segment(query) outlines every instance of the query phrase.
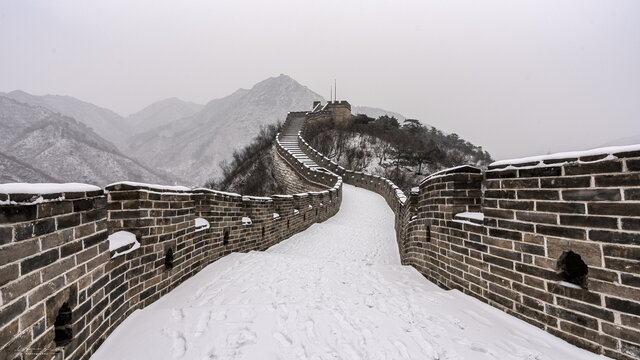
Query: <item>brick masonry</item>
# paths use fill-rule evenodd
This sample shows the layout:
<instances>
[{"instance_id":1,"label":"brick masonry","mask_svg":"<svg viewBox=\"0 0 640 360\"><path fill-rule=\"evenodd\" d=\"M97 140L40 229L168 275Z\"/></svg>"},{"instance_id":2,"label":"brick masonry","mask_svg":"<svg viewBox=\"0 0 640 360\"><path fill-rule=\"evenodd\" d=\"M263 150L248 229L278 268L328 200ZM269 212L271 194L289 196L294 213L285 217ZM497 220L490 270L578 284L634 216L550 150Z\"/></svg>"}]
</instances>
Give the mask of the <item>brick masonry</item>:
<instances>
[{"instance_id":1,"label":"brick masonry","mask_svg":"<svg viewBox=\"0 0 640 360\"><path fill-rule=\"evenodd\" d=\"M491 168L483 174L478 168L462 167L427 178L410 198L417 198L417 211L414 219L409 222L402 255L404 263L412 265L430 280L444 288L457 289L530 323L580 347L618 359L636 359L640 357L640 200L637 195L640 191L640 152L608 154L593 158L549 160L541 164L514 164ZM588 268L586 282L579 284L568 284L562 273L562 259L569 251L579 255ZM483 221L455 215L464 212L484 212Z\"/></svg>"},{"instance_id":2,"label":"brick masonry","mask_svg":"<svg viewBox=\"0 0 640 360\"><path fill-rule=\"evenodd\" d=\"M205 189L179 190L169 187L124 183L110 185L104 190L86 193L62 193L42 195L43 203L32 202L42 194L0 194L0 331L0 359L88 359L115 328L135 310L146 307L215 260L230 253L265 249L332 216L339 210L342 196L342 180L334 174L317 172L300 163L283 148L276 144L276 150L297 177L290 179L292 188L321 190L266 197L251 197ZM122 230L134 233L141 247L120 256L109 250L108 235ZM209 222L209 229L196 228L195 218L202 218Z\"/></svg>"},{"instance_id":3,"label":"brick masonry","mask_svg":"<svg viewBox=\"0 0 640 360\"><path fill-rule=\"evenodd\" d=\"M274 161L274 171L279 184L283 187L285 193L290 194L301 193L309 191L320 191L324 188L304 181L303 177L296 172L292 168L279 154L275 146L274 147L272 154Z\"/></svg>"}]
</instances>

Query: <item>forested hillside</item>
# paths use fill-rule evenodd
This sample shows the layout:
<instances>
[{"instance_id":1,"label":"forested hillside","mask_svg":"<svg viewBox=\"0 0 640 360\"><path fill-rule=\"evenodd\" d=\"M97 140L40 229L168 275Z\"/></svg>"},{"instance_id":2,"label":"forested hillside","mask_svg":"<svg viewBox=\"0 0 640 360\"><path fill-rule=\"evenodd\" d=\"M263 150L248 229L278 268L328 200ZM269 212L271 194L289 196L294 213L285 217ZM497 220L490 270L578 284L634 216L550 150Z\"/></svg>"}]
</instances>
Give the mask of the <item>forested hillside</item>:
<instances>
[{"instance_id":1,"label":"forested hillside","mask_svg":"<svg viewBox=\"0 0 640 360\"><path fill-rule=\"evenodd\" d=\"M420 121L409 119L401 123L394 117L384 115L376 119L361 114L356 116L352 124L337 128L332 121L324 121L314 120L307 123L305 137L313 147L346 168L370 173L386 177L406 191L415 186L425 177L444 168L465 164L469 164L484 167L493 161L490 155L480 147L462 139L456 134L445 134L436 128L423 125ZM248 146L234 152L232 161L220 163L221 176L208 182L206 186L215 189L259 196L281 193L282 189L273 173L274 168L272 148L276 134L280 131L280 124L260 128L260 132Z\"/></svg>"},{"instance_id":2,"label":"forested hillside","mask_svg":"<svg viewBox=\"0 0 640 360\"><path fill-rule=\"evenodd\" d=\"M243 148L233 152L232 160L228 162L223 160L220 164L221 174L218 178L210 179L205 186L212 189L233 192L248 195L260 196L283 193L283 189L279 184L274 173L274 161L272 151L276 135L281 130L281 122L274 125L262 126L258 134L251 142Z\"/></svg>"},{"instance_id":3,"label":"forested hillside","mask_svg":"<svg viewBox=\"0 0 640 360\"><path fill-rule=\"evenodd\" d=\"M463 164L468 164L484 167L493 161L489 153L480 147L462 139L456 134L446 134L434 127L423 125L419 120L407 119L401 123L394 117L384 115L375 119L359 113L351 123L337 128L331 120L309 122L306 127L305 136L312 146L345 168L366 172L386 177L405 190L417 185L425 176L442 169Z\"/></svg>"}]
</instances>

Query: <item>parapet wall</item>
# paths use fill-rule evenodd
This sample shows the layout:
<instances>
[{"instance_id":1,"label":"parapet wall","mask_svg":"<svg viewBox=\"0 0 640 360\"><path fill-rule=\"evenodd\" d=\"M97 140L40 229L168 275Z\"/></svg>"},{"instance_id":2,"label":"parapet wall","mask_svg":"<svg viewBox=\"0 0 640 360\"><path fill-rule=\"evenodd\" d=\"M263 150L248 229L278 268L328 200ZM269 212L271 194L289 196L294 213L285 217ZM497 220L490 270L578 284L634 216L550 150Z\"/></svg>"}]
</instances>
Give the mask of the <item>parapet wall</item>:
<instances>
[{"instance_id":1,"label":"parapet wall","mask_svg":"<svg viewBox=\"0 0 640 360\"><path fill-rule=\"evenodd\" d=\"M605 153L561 160L553 156L527 163L497 163L484 173L471 167L460 167L431 176L420 184L416 218L410 221L403 254L404 262L413 266L430 280L445 288L460 290L583 348L618 359L638 359L640 351L640 151Z\"/></svg>"},{"instance_id":2,"label":"parapet wall","mask_svg":"<svg viewBox=\"0 0 640 360\"><path fill-rule=\"evenodd\" d=\"M276 149L303 181L325 190L288 195L274 195L270 197L252 197L204 189L193 189L130 183L116 183L103 190L93 187L88 191L63 191L55 193L0 193L0 359L24 359L41 358L88 359L110 333L134 310L146 307L215 260L234 251L263 250L334 215L339 209L342 198L342 179L334 174L318 172L301 163L277 142ZM133 237L133 242L115 246L114 238L123 234Z\"/></svg>"}]
</instances>

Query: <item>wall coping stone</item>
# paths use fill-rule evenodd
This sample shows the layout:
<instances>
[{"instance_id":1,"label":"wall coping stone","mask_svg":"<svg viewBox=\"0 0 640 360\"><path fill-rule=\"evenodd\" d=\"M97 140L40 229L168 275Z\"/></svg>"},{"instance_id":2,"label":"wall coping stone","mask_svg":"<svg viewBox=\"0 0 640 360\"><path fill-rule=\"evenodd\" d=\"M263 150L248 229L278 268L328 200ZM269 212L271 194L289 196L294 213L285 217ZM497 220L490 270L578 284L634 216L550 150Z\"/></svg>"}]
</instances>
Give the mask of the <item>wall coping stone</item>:
<instances>
[{"instance_id":1,"label":"wall coping stone","mask_svg":"<svg viewBox=\"0 0 640 360\"><path fill-rule=\"evenodd\" d=\"M470 173L481 174L482 170L477 167L469 165L463 165L449 168L441 170L432 174L431 174L420 182L420 185L430 180L447 175L451 174L464 173Z\"/></svg>"},{"instance_id":2,"label":"wall coping stone","mask_svg":"<svg viewBox=\"0 0 640 360\"><path fill-rule=\"evenodd\" d=\"M640 143L635 145L617 146L598 148L583 151L563 152L546 155L542 155L513 159L502 160L494 162L489 165L489 169L493 169L497 168L506 167L510 165L518 167L523 166L531 166L537 164L544 163L548 164L553 163L580 161L589 162L616 159L614 158L635 157L640 156Z\"/></svg>"}]
</instances>

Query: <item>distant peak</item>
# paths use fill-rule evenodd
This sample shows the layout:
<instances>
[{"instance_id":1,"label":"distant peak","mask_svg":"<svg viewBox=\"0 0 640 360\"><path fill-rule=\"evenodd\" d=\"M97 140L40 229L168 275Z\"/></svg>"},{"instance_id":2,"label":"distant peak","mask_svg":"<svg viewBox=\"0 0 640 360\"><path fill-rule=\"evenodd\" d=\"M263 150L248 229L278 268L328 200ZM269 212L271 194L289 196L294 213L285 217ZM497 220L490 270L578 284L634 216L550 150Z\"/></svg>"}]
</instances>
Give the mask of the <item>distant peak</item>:
<instances>
[{"instance_id":1,"label":"distant peak","mask_svg":"<svg viewBox=\"0 0 640 360\"><path fill-rule=\"evenodd\" d=\"M266 79L255 84L252 89L260 89L265 87L282 86L292 86L290 85L299 86L303 86L296 81L296 80L289 76L285 74L281 74L276 77L270 77Z\"/></svg>"},{"instance_id":2,"label":"distant peak","mask_svg":"<svg viewBox=\"0 0 640 360\"><path fill-rule=\"evenodd\" d=\"M270 77L263 81L269 81L288 82L296 82L297 84L297 81L291 77L285 74L280 74L279 76L275 77Z\"/></svg>"},{"instance_id":3,"label":"distant peak","mask_svg":"<svg viewBox=\"0 0 640 360\"><path fill-rule=\"evenodd\" d=\"M22 90L18 89L16 90L14 90L8 93L8 95L21 95L32 96L32 95Z\"/></svg>"}]
</instances>

